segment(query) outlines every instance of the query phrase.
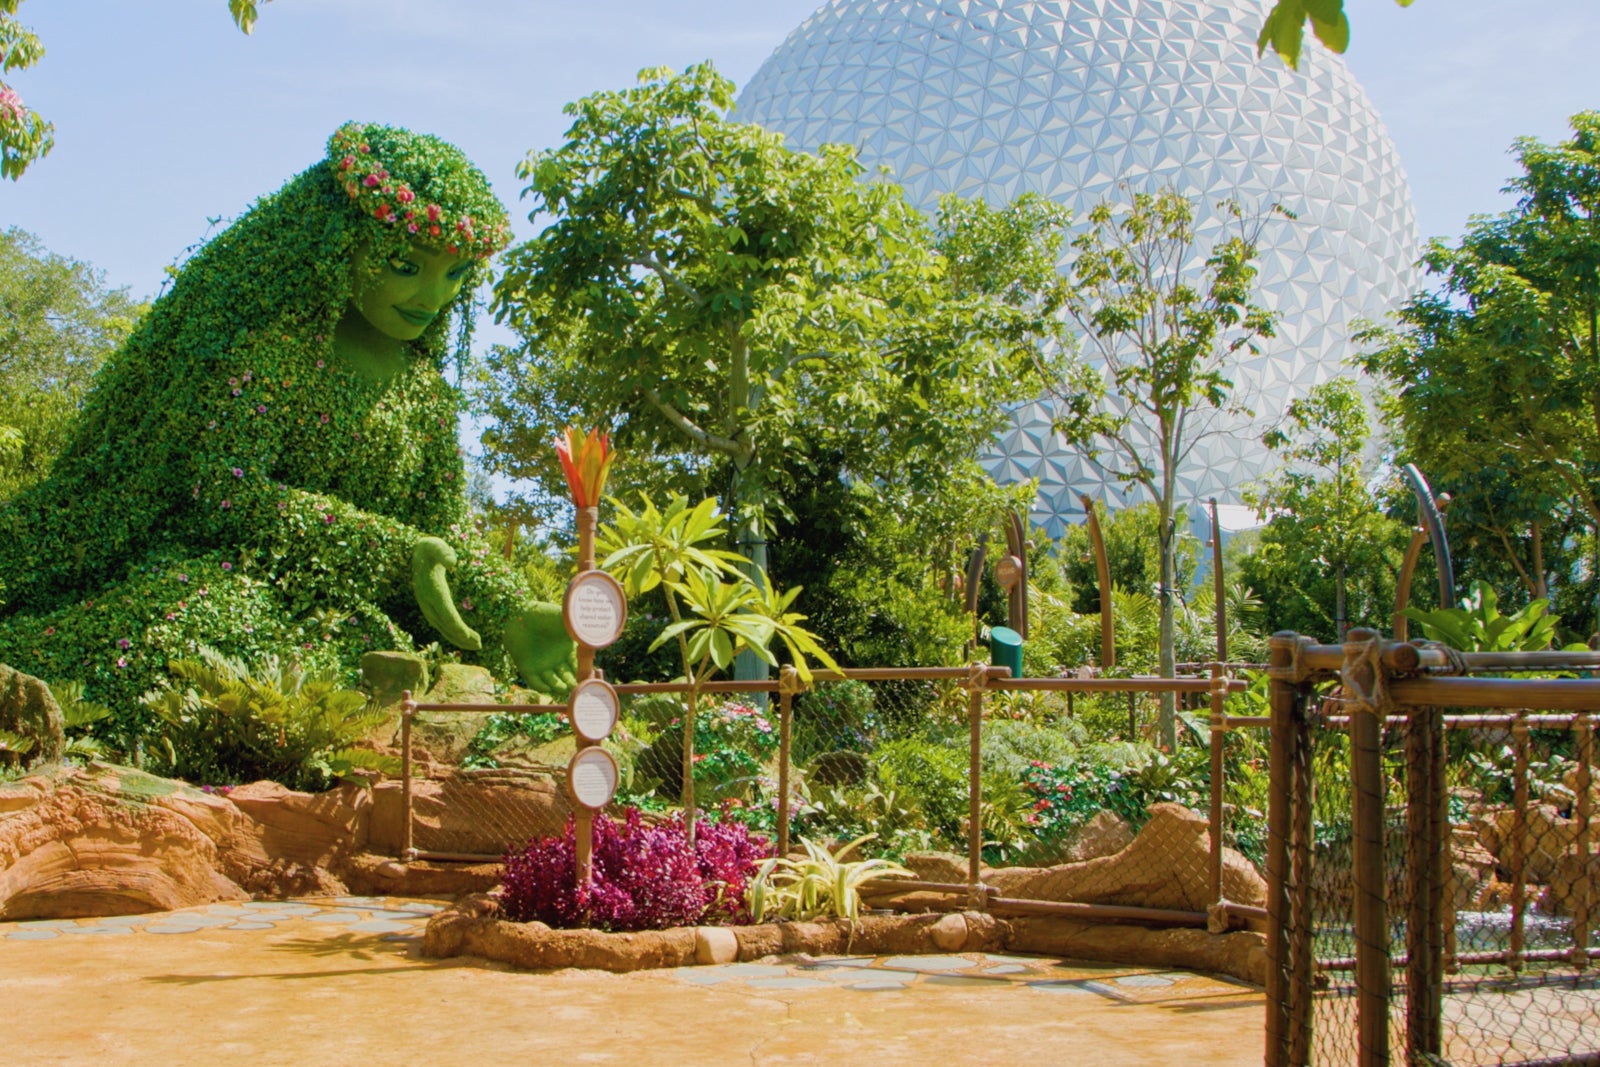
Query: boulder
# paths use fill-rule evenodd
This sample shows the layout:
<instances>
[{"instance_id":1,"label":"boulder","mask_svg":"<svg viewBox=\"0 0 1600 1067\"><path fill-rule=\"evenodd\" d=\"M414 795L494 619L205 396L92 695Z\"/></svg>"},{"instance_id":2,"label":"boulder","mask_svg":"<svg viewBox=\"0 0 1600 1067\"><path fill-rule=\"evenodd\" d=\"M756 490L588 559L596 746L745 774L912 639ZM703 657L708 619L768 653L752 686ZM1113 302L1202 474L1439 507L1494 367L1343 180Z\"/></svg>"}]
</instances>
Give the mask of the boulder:
<instances>
[{"instance_id":1,"label":"boulder","mask_svg":"<svg viewBox=\"0 0 1600 1067\"><path fill-rule=\"evenodd\" d=\"M321 794L300 793L268 780L231 789L227 799L257 824L262 850L275 859L308 867L332 868L340 860L367 845L372 804L370 789L347 783Z\"/></svg>"},{"instance_id":2,"label":"boulder","mask_svg":"<svg viewBox=\"0 0 1600 1067\"><path fill-rule=\"evenodd\" d=\"M432 760L451 765L459 764L468 751L469 744L483 725L482 713L419 712L413 717L412 730L413 745L426 751ZM447 663L441 665L431 687L418 701L424 703L485 705L497 703L495 679L486 668L470 665ZM397 733L392 742L398 744L399 738Z\"/></svg>"},{"instance_id":3,"label":"boulder","mask_svg":"<svg viewBox=\"0 0 1600 1067\"><path fill-rule=\"evenodd\" d=\"M227 811L228 802L188 786L127 769L96 764L87 769L69 768L0 786L0 919L11 920L143 913L246 898L245 890L221 871L226 866L243 873L255 853L240 836L246 827ZM222 851L206 830L219 831L228 843Z\"/></svg>"},{"instance_id":4,"label":"boulder","mask_svg":"<svg viewBox=\"0 0 1600 1067\"><path fill-rule=\"evenodd\" d=\"M1530 805L1526 813L1525 833L1522 839L1524 881L1543 884L1548 882L1557 862L1572 846L1576 837L1576 821L1562 816L1552 804ZM1487 850L1496 856L1500 872L1508 876L1512 872L1515 855L1514 829L1516 816L1514 808L1504 807L1485 812L1478 823L1480 841Z\"/></svg>"},{"instance_id":5,"label":"boulder","mask_svg":"<svg viewBox=\"0 0 1600 1067\"><path fill-rule=\"evenodd\" d=\"M1475 910L1478 901L1495 875L1496 857L1478 843L1478 835L1469 827L1456 827L1452 829L1451 848L1452 878L1452 896L1456 910Z\"/></svg>"},{"instance_id":6,"label":"boulder","mask_svg":"<svg viewBox=\"0 0 1600 1067\"><path fill-rule=\"evenodd\" d=\"M1149 808L1150 820L1130 844L1114 855L1044 868L1003 868L985 873L984 881L1005 897L1050 901L1098 903L1204 912L1212 902L1209 881L1209 826L1206 818L1176 803L1158 803ZM1247 858L1228 848L1223 851L1222 891L1226 900L1243 905L1265 906L1266 883Z\"/></svg>"},{"instance_id":7,"label":"boulder","mask_svg":"<svg viewBox=\"0 0 1600 1067\"><path fill-rule=\"evenodd\" d=\"M1109 810L1102 810L1081 827L1072 837L1060 861L1066 863L1084 862L1115 854L1130 845L1136 839L1133 827L1127 820Z\"/></svg>"},{"instance_id":8,"label":"boulder","mask_svg":"<svg viewBox=\"0 0 1600 1067\"><path fill-rule=\"evenodd\" d=\"M23 756L22 763L27 764L60 760L65 748L61 709L44 681L0 663L0 729L33 741L33 748Z\"/></svg>"},{"instance_id":9,"label":"boulder","mask_svg":"<svg viewBox=\"0 0 1600 1067\"><path fill-rule=\"evenodd\" d=\"M1544 909L1555 915L1574 916L1581 898L1584 874L1587 874L1590 916L1600 915L1600 856L1592 854L1583 859L1574 853L1562 857L1554 867L1544 899Z\"/></svg>"},{"instance_id":10,"label":"boulder","mask_svg":"<svg viewBox=\"0 0 1600 1067\"><path fill-rule=\"evenodd\" d=\"M501 772L413 780L413 847L425 851L499 856L511 845L561 833L573 809L564 789L550 775ZM373 785L369 846L375 851L398 856L404 845L403 789L399 781L384 781Z\"/></svg>"},{"instance_id":11,"label":"boulder","mask_svg":"<svg viewBox=\"0 0 1600 1067\"><path fill-rule=\"evenodd\" d=\"M968 861L963 857L953 853L937 851L914 851L905 854L902 865L913 872L922 881L952 884L965 884L968 880Z\"/></svg>"},{"instance_id":12,"label":"boulder","mask_svg":"<svg viewBox=\"0 0 1600 1067\"><path fill-rule=\"evenodd\" d=\"M363 654L360 663L363 680L372 693L373 706L386 707L399 703L405 691L411 691L418 700L429 688L426 661L414 653L394 651L376 651Z\"/></svg>"}]
</instances>

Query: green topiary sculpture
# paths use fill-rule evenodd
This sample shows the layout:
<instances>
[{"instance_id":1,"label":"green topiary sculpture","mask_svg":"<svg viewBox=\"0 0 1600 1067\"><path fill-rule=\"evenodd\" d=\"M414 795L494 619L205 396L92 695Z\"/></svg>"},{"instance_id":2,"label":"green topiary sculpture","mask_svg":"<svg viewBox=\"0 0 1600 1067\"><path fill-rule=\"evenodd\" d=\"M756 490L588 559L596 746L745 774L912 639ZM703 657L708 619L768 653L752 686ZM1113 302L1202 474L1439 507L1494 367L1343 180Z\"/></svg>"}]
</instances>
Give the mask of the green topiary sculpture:
<instances>
[{"instance_id":1,"label":"green topiary sculpture","mask_svg":"<svg viewBox=\"0 0 1600 1067\"><path fill-rule=\"evenodd\" d=\"M193 655L200 643L246 659L298 650L304 661L354 664L364 650L411 647L413 636L437 635L494 668L515 667L535 689L563 696L572 679L572 648L555 605L530 603L522 584L468 527L457 427L460 396L442 375L450 350L465 351L472 323L471 293L509 236L504 208L460 151L433 137L352 122L332 135L328 156L261 201L184 264L125 345L102 369L71 441L48 479L0 507L0 660L49 679L82 679L99 700L127 707L163 673L169 658Z\"/></svg>"}]
</instances>

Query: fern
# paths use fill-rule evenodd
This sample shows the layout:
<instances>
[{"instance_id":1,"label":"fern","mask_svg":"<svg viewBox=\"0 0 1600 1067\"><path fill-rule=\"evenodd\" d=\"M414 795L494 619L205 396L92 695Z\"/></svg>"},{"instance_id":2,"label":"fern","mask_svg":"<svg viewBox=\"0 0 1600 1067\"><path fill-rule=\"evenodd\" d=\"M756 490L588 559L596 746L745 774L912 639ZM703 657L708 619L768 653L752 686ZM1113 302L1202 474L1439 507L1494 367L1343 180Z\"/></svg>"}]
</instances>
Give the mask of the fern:
<instances>
[{"instance_id":1,"label":"fern","mask_svg":"<svg viewBox=\"0 0 1600 1067\"><path fill-rule=\"evenodd\" d=\"M168 686L146 694L141 701L160 718L168 772L188 780L210 784L228 784L265 778L299 789L319 789L357 769L390 769L374 757L356 755L352 746L385 721L382 710L369 707L365 694L341 686L332 672L307 672L300 664L267 657L252 671L245 663L202 646L198 658L172 661Z\"/></svg>"}]
</instances>

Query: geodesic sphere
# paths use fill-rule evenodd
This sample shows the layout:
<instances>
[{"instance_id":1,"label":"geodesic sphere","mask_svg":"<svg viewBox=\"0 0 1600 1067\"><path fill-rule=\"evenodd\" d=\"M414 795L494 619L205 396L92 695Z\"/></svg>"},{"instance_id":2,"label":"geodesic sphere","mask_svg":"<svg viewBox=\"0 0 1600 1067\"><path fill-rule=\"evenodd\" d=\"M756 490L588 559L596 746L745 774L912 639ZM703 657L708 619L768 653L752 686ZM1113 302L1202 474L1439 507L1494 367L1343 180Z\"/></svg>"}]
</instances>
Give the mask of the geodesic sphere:
<instances>
[{"instance_id":1,"label":"geodesic sphere","mask_svg":"<svg viewBox=\"0 0 1600 1067\"><path fill-rule=\"evenodd\" d=\"M1259 436L1295 396L1344 370L1357 322L1382 320L1414 286L1415 224L1407 182L1382 122L1341 60L1309 40L1298 72L1255 50L1266 7L1258 0L832 0L796 29L746 84L734 116L785 133L790 146L810 150L829 142L854 144L867 168L888 167L913 201L931 213L947 191L1002 204L1028 190L1047 195L1084 217L1095 203L1169 185L1197 200L1201 253L1224 231L1215 205L1231 198L1252 214L1278 203L1297 217L1267 221L1260 244L1257 302L1278 314L1276 333L1234 375L1238 397L1255 415L1215 419L1180 469L1178 500L1238 503L1240 490L1276 465ZM1118 482L1066 445L1051 431L1051 406L1043 401L1020 407L985 463L1004 482L1041 479L1034 517L1054 535L1081 513L1079 491L1116 505L1127 500Z\"/></svg>"}]
</instances>

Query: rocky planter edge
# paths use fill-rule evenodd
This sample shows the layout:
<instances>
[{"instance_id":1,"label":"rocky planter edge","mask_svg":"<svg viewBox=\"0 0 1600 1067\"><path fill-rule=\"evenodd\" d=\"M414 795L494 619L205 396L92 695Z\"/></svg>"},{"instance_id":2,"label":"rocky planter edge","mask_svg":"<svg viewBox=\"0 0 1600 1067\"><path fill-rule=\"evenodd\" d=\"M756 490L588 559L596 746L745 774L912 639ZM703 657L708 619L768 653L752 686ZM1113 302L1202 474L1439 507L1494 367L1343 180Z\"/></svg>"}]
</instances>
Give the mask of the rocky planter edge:
<instances>
[{"instance_id":1,"label":"rocky planter edge","mask_svg":"<svg viewBox=\"0 0 1600 1067\"><path fill-rule=\"evenodd\" d=\"M1265 937L1249 930L1217 935L1194 929L1162 929L1054 918L1000 919L980 911L920 914L868 915L853 923L843 919L730 926L681 927L664 930L615 933L591 929L556 929L539 922L520 923L502 919L498 897L473 893L431 918L426 928L421 952L432 958L475 956L534 971L573 968L621 971L756 961L785 956L884 955L1005 951L1220 973L1259 985L1264 983L1266 968Z\"/></svg>"}]
</instances>

